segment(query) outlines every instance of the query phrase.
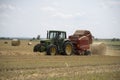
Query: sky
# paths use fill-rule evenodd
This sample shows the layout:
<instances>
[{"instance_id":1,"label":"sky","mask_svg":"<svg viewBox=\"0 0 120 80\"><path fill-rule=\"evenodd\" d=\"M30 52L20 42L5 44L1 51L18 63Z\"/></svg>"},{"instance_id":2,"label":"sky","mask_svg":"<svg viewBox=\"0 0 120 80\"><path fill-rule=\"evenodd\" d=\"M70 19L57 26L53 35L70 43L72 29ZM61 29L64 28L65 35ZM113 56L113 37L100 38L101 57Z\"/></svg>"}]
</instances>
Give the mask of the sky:
<instances>
[{"instance_id":1,"label":"sky","mask_svg":"<svg viewBox=\"0 0 120 80\"><path fill-rule=\"evenodd\" d=\"M92 35L96 38L120 38L120 0L0 0L0 37L37 37L37 35L39 35L44 38L46 37L46 34L47 30L57 30L66 31L68 36L73 34L75 31L76 30L87 30L91 31Z\"/></svg>"}]
</instances>

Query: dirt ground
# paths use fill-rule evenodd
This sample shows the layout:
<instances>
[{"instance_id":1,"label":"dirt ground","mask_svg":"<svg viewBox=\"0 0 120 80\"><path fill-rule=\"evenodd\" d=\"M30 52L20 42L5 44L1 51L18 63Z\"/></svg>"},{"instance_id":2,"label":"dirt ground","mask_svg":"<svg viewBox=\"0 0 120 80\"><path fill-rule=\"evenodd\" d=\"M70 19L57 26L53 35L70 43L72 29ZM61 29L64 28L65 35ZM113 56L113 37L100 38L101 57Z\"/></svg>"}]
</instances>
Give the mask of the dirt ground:
<instances>
[{"instance_id":1,"label":"dirt ground","mask_svg":"<svg viewBox=\"0 0 120 80\"><path fill-rule=\"evenodd\" d=\"M26 43L30 42L25 40L23 41L22 41L20 46L11 46L11 41L8 41L8 44L4 44L4 40L1 41L0 42L0 80L41 80L120 80L120 53L119 46L116 50L116 48L107 46L107 51L105 55L100 55L82 56L75 55L69 56L58 55L54 56L48 56L44 54L46 53L35 53L33 52L33 48L35 44L39 43L39 41L33 41L31 46Z\"/></svg>"},{"instance_id":2,"label":"dirt ground","mask_svg":"<svg viewBox=\"0 0 120 80\"><path fill-rule=\"evenodd\" d=\"M120 78L120 57L118 56L50 56L32 55L20 55L12 56L8 55L8 56L3 55L1 56L0 57L0 80L37 80L89 80L87 79L92 80L119 80Z\"/></svg>"}]
</instances>

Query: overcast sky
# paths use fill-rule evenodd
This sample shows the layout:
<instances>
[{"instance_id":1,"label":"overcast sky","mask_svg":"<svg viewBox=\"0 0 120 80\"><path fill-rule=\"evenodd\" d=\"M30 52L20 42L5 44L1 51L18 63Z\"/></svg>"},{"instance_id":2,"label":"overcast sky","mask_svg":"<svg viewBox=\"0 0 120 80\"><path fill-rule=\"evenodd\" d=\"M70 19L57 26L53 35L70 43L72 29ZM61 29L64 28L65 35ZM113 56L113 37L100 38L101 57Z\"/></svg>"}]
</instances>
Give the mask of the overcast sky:
<instances>
[{"instance_id":1,"label":"overcast sky","mask_svg":"<svg viewBox=\"0 0 120 80\"><path fill-rule=\"evenodd\" d=\"M73 34L75 30L79 29L90 30L94 37L95 36L97 38L120 38L120 0L0 0L0 37L37 37L37 35L41 35L41 37L46 37L46 34L47 30L62 30L67 32L67 35L71 35Z\"/></svg>"}]
</instances>

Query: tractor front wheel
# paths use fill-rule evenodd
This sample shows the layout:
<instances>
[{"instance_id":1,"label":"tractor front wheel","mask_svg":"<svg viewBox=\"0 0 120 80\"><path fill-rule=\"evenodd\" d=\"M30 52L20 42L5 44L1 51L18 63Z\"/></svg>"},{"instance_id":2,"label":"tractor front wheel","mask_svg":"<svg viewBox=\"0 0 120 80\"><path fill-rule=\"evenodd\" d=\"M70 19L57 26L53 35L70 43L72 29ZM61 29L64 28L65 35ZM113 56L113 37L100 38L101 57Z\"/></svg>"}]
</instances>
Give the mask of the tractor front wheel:
<instances>
[{"instance_id":1,"label":"tractor front wheel","mask_svg":"<svg viewBox=\"0 0 120 80\"><path fill-rule=\"evenodd\" d=\"M71 55L73 52L73 46L71 42L66 42L64 45L64 51L65 55Z\"/></svg>"},{"instance_id":2,"label":"tractor front wheel","mask_svg":"<svg viewBox=\"0 0 120 80\"><path fill-rule=\"evenodd\" d=\"M40 50L41 44L38 44L34 46L33 52L39 52Z\"/></svg>"},{"instance_id":3,"label":"tractor front wheel","mask_svg":"<svg viewBox=\"0 0 120 80\"><path fill-rule=\"evenodd\" d=\"M54 45L50 45L49 47L48 45L47 51L47 55L56 55L57 51L57 47Z\"/></svg>"}]
</instances>

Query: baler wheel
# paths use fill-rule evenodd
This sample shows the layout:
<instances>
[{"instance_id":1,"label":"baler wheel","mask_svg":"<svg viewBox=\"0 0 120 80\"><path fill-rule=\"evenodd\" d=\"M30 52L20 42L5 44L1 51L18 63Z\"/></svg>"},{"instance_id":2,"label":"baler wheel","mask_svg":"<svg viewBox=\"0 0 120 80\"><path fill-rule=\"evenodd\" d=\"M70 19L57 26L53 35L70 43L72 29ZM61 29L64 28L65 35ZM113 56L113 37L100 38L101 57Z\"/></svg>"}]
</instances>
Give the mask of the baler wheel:
<instances>
[{"instance_id":1,"label":"baler wheel","mask_svg":"<svg viewBox=\"0 0 120 80\"><path fill-rule=\"evenodd\" d=\"M91 55L91 52L90 51L86 51L85 50L84 55Z\"/></svg>"}]
</instances>

